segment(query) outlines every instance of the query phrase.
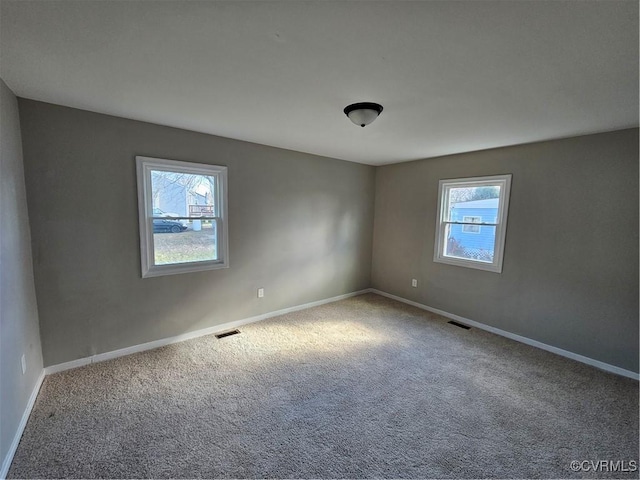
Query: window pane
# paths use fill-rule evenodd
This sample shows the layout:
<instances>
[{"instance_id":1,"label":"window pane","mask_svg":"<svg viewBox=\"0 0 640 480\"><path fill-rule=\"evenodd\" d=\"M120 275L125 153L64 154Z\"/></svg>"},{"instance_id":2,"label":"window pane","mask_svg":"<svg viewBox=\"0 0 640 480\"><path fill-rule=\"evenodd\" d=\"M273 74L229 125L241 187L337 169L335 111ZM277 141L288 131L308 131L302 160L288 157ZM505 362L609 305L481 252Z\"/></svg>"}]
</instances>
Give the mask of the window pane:
<instances>
[{"instance_id":1,"label":"window pane","mask_svg":"<svg viewBox=\"0 0 640 480\"><path fill-rule=\"evenodd\" d=\"M159 170L151 170L153 216L163 217L212 216L219 216L217 211L216 198L217 177L213 175L205 175L184 173Z\"/></svg>"},{"instance_id":2,"label":"window pane","mask_svg":"<svg viewBox=\"0 0 640 480\"><path fill-rule=\"evenodd\" d=\"M494 259L494 255L496 228L495 226L482 226L478 232L469 232L465 231L465 225L451 224L447 225L444 249L445 249L444 255L450 257L473 260L492 263Z\"/></svg>"},{"instance_id":3,"label":"window pane","mask_svg":"<svg viewBox=\"0 0 640 480\"><path fill-rule=\"evenodd\" d=\"M483 185L485 186L469 187L453 187L449 189L449 196L450 204L462 202L474 201L495 198L499 198L500 194L500 185Z\"/></svg>"},{"instance_id":4,"label":"window pane","mask_svg":"<svg viewBox=\"0 0 640 480\"><path fill-rule=\"evenodd\" d=\"M160 265L218 260L216 226L215 221L187 220L169 220L173 217L200 216L216 216L215 196L217 176L158 170L151 170L152 187L153 217L165 217L153 220L155 264Z\"/></svg>"},{"instance_id":5,"label":"window pane","mask_svg":"<svg viewBox=\"0 0 640 480\"><path fill-rule=\"evenodd\" d=\"M160 265L218 260L217 235L217 225L216 221L206 220L178 221L159 219L153 219L155 265Z\"/></svg>"},{"instance_id":6,"label":"window pane","mask_svg":"<svg viewBox=\"0 0 640 480\"><path fill-rule=\"evenodd\" d=\"M448 190L448 199L449 211L447 213L449 221L465 221L464 218L486 217L490 214L496 215L498 210L500 193L500 185L488 185L490 186L468 187L453 187Z\"/></svg>"}]
</instances>

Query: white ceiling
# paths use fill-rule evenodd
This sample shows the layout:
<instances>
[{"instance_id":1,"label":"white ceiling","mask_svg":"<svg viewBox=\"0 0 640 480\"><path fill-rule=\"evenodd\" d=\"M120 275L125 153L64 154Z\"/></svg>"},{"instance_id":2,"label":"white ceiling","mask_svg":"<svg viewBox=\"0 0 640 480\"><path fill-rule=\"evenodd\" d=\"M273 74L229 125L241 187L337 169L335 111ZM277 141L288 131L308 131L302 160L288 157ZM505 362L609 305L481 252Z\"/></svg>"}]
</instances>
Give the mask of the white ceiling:
<instances>
[{"instance_id":1,"label":"white ceiling","mask_svg":"<svg viewBox=\"0 0 640 480\"><path fill-rule=\"evenodd\" d=\"M368 164L381 164L638 126L638 1L416 1L412 2L246 1L1 1L0 75L17 96ZM364 129L353 125L341 111L349 103L372 100L385 106L380 118Z\"/></svg>"}]
</instances>

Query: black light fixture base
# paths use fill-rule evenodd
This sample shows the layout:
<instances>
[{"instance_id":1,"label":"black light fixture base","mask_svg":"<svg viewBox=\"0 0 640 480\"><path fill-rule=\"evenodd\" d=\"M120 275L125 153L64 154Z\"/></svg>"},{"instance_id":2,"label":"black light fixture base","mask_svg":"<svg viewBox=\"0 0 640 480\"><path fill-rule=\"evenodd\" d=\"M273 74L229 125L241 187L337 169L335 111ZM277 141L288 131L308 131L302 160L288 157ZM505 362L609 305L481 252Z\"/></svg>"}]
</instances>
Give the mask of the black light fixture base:
<instances>
[{"instance_id":1,"label":"black light fixture base","mask_svg":"<svg viewBox=\"0 0 640 480\"><path fill-rule=\"evenodd\" d=\"M379 115L382 112L383 108L380 104L369 102L362 102L358 103L354 103L344 108L344 112L347 117L349 113L355 110L364 109L368 109L377 111Z\"/></svg>"},{"instance_id":2,"label":"black light fixture base","mask_svg":"<svg viewBox=\"0 0 640 480\"><path fill-rule=\"evenodd\" d=\"M351 112L358 110L371 110L376 111L379 116L383 109L382 105L376 103L370 102L360 102L356 103L346 106L343 111L348 118ZM361 128L367 125L365 124L360 124Z\"/></svg>"}]
</instances>

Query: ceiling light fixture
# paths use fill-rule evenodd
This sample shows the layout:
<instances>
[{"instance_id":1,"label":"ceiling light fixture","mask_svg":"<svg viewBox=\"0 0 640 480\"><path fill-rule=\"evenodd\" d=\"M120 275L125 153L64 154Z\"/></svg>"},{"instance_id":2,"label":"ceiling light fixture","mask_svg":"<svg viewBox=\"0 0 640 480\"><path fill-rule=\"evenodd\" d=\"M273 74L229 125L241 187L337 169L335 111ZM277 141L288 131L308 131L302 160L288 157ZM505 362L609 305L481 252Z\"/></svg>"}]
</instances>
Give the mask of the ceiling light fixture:
<instances>
[{"instance_id":1,"label":"ceiling light fixture","mask_svg":"<svg viewBox=\"0 0 640 480\"><path fill-rule=\"evenodd\" d=\"M344 112L349 119L355 124L364 127L374 121L382 111L383 107L377 103L365 102L352 104L344 108Z\"/></svg>"}]
</instances>

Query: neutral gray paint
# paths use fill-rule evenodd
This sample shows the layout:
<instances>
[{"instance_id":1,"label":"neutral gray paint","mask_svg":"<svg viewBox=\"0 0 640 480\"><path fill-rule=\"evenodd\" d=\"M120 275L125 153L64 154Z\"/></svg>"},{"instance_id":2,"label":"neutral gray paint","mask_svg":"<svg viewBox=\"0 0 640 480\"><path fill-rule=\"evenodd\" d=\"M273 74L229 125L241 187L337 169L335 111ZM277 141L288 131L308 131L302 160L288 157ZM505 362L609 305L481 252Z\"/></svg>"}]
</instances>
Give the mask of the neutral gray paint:
<instances>
[{"instance_id":1,"label":"neutral gray paint","mask_svg":"<svg viewBox=\"0 0 640 480\"><path fill-rule=\"evenodd\" d=\"M29 225L25 188L21 139L17 99L4 82L0 79L0 269L0 386L0 464L4 461L30 396L42 371L42 359L34 283ZM22 374L21 357L24 353L27 364L26 374Z\"/></svg>"},{"instance_id":2,"label":"neutral gray paint","mask_svg":"<svg viewBox=\"0 0 640 480\"><path fill-rule=\"evenodd\" d=\"M358 162L381 164L638 126L638 1L506 1L502 0L412 1L281 1L259 1L1 1L2 70L9 86L21 97ZM385 106L380 118L364 129L354 126L341 111L347 104L372 100Z\"/></svg>"},{"instance_id":3,"label":"neutral gray paint","mask_svg":"<svg viewBox=\"0 0 640 480\"><path fill-rule=\"evenodd\" d=\"M377 168L376 199L372 287L557 347L633 371L638 373L638 129L629 129L615 132L430 159ZM433 262L438 183L440 179L498 174L513 173L503 272L499 274ZM419 288L411 288L411 278L419 279Z\"/></svg>"},{"instance_id":4,"label":"neutral gray paint","mask_svg":"<svg viewBox=\"0 0 640 480\"><path fill-rule=\"evenodd\" d=\"M34 267L45 365L51 365L212 326L370 287L375 172L373 167L78 110L20 99L27 190L33 237ZM230 269L141 279L135 165L136 155L214 164L228 166ZM265 287L265 298L257 299L256 288Z\"/></svg>"}]
</instances>

